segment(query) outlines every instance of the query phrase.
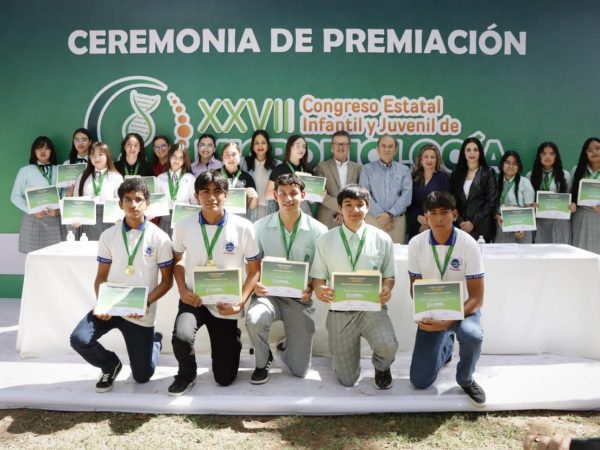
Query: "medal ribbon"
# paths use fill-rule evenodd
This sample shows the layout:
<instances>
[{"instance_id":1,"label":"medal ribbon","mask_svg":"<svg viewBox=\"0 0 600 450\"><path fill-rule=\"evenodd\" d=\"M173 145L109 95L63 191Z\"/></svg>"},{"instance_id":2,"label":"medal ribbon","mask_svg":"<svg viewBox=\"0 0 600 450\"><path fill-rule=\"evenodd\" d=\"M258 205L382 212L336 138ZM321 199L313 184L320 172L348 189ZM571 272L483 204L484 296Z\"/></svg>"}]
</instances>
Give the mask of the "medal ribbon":
<instances>
[{"instance_id":1,"label":"medal ribbon","mask_svg":"<svg viewBox=\"0 0 600 450\"><path fill-rule=\"evenodd\" d=\"M223 167L222 172L222 174L227 178L229 186L229 188L235 188L235 186L241 174L241 170L239 168L233 178L229 178L229 172L227 172Z\"/></svg>"},{"instance_id":2,"label":"medal ribbon","mask_svg":"<svg viewBox=\"0 0 600 450\"><path fill-rule=\"evenodd\" d=\"M145 226L134 248L132 253L130 253L129 248L127 236L125 226L125 220L122 226L122 234L125 246L126 251L128 256L128 265L133 267L133 262L143 238L146 229Z\"/></svg>"},{"instance_id":3,"label":"medal ribbon","mask_svg":"<svg viewBox=\"0 0 600 450\"><path fill-rule=\"evenodd\" d=\"M95 176L93 177L92 178L93 188L95 195L95 196L99 196L101 191L104 180L108 170L107 171L100 175L100 176L96 182Z\"/></svg>"},{"instance_id":4,"label":"medal ribbon","mask_svg":"<svg viewBox=\"0 0 600 450\"><path fill-rule=\"evenodd\" d=\"M500 197L500 205L504 205L505 198L508 193L513 186L515 182L514 177L513 180L512 180L504 185L504 187Z\"/></svg>"},{"instance_id":5,"label":"medal ribbon","mask_svg":"<svg viewBox=\"0 0 600 450\"><path fill-rule=\"evenodd\" d=\"M293 166L289 161L287 161L285 162L288 167L290 170L291 171L292 175L295 175L296 171Z\"/></svg>"},{"instance_id":6,"label":"medal ribbon","mask_svg":"<svg viewBox=\"0 0 600 450\"><path fill-rule=\"evenodd\" d=\"M172 201L176 200L176 198L179 188L181 180L184 177L179 177L177 181L178 182L173 182L172 176L172 172L170 171L169 170L168 177L168 184L170 196Z\"/></svg>"},{"instance_id":7,"label":"medal ribbon","mask_svg":"<svg viewBox=\"0 0 600 450\"><path fill-rule=\"evenodd\" d=\"M224 227L218 226L216 231L209 245L209 243L206 228L204 223L202 223L201 226L203 238L208 258L208 262L213 260L213 250L215 246L220 234L223 228Z\"/></svg>"},{"instance_id":8,"label":"medal ribbon","mask_svg":"<svg viewBox=\"0 0 600 450\"><path fill-rule=\"evenodd\" d=\"M47 165L43 166L42 165L38 165L38 169L42 175L47 181L49 185L51 185L52 177L52 167L51 165Z\"/></svg>"},{"instance_id":9,"label":"medal ribbon","mask_svg":"<svg viewBox=\"0 0 600 450\"><path fill-rule=\"evenodd\" d=\"M291 248L296 236L298 230L301 217L301 213L300 215L295 223L292 231L290 237L289 246L286 237L286 231L283 223L280 217L278 216L281 235L284 246L286 253L286 259L289 260L290 256Z\"/></svg>"},{"instance_id":10,"label":"medal ribbon","mask_svg":"<svg viewBox=\"0 0 600 450\"><path fill-rule=\"evenodd\" d=\"M431 245L436 265L441 276L440 281L443 280L444 275L446 271L453 252L454 244L448 246L448 250L445 258L443 267L440 266L439 256L437 252L436 245ZM433 235L431 235L430 239L433 239ZM454 230L452 233L454 234Z\"/></svg>"},{"instance_id":11,"label":"medal ribbon","mask_svg":"<svg viewBox=\"0 0 600 450\"><path fill-rule=\"evenodd\" d=\"M339 228L340 235L342 240L352 268L353 273L354 271L361 253L364 245L366 233L366 227L363 232L357 249L357 253L354 259L353 259L350 247L341 226Z\"/></svg>"},{"instance_id":12,"label":"medal ribbon","mask_svg":"<svg viewBox=\"0 0 600 450\"><path fill-rule=\"evenodd\" d=\"M130 167L132 166L128 166L126 162L127 171L129 175L137 175L138 173L139 164L137 161L133 167L133 170L130 170Z\"/></svg>"}]
</instances>

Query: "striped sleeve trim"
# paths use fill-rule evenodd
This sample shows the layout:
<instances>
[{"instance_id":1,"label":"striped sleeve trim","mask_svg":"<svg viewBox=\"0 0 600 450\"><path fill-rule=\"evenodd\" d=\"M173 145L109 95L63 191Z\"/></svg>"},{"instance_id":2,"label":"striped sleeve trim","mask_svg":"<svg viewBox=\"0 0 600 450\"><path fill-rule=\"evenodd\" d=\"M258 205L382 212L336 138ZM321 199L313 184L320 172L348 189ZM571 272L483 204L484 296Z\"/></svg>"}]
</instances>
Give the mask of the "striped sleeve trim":
<instances>
[{"instance_id":1,"label":"striped sleeve trim","mask_svg":"<svg viewBox=\"0 0 600 450\"><path fill-rule=\"evenodd\" d=\"M99 256L97 256L97 260L99 263L108 264L112 264L112 260L111 259L103 258Z\"/></svg>"},{"instance_id":2,"label":"striped sleeve trim","mask_svg":"<svg viewBox=\"0 0 600 450\"><path fill-rule=\"evenodd\" d=\"M167 261L159 263L158 262L158 267L161 268L169 267L173 265L174 261L174 259L172 259Z\"/></svg>"},{"instance_id":3,"label":"striped sleeve trim","mask_svg":"<svg viewBox=\"0 0 600 450\"><path fill-rule=\"evenodd\" d=\"M261 253L259 252L260 253L253 257L246 258L246 261L253 261L260 260L261 258Z\"/></svg>"},{"instance_id":4,"label":"striped sleeve trim","mask_svg":"<svg viewBox=\"0 0 600 450\"><path fill-rule=\"evenodd\" d=\"M469 279L475 279L484 278L484 273L479 273L481 274L470 275L468 275L464 278Z\"/></svg>"},{"instance_id":5,"label":"striped sleeve trim","mask_svg":"<svg viewBox=\"0 0 600 450\"><path fill-rule=\"evenodd\" d=\"M418 279L422 278L422 275L417 273L413 273L409 271L408 272L409 276L415 278L420 278Z\"/></svg>"}]
</instances>

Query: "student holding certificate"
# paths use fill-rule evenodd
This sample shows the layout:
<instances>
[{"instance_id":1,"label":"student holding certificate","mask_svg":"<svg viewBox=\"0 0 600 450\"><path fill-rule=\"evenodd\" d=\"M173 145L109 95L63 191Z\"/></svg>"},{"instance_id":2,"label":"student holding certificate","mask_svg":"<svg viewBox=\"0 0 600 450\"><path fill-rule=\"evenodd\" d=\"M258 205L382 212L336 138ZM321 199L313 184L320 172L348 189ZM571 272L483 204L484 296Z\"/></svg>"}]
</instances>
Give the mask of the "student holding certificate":
<instances>
[{"instance_id":1,"label":"student holding certificate","mask_svg":"<svg viewBox=\"0 0 600 450\"><path fill-rule=\"evenodd\" d=\"M168 170L157 177L159 191L168 196L170 209L172 213L173 203L197 204L194 192L195 177L191 172L191 164L187 148L184 144L178 143L171 146L168 152ZM170 236L172 235L171 216L160 216L159 227Z\"/></svg>"},{"instance_id":2,"label":"student holding certificate","mask_svg":"<svg viewBox=\"0 0 600 450\"><path fill-rule=\"evenodd\" d=\"M572 220L573 245L595 253L600 254L600 205L594 206L583 206L577 205L575 213ZM600 139L595 137L590 137L584 142L575 171L572 192L572 202L578 201L581 180L589 180L600 181Z\"/></svg>"},{"instance_id":3,"label":"student holding certificate","mask_svg":"<svg viewBox=\"0 0 600 450\"><path fill-rule=\"evenodd\" d=\"M30 152L29 164L21 168L17 175L12 189L11 200L14 205L24 212L20 229L18 249L22 253L27 253L60 242L61 236L60 214L58 208L47 208L38 212L31 212L28 206L26 191L30 188L53 186L56 182L56 151L53 143L47 136L39 136L33 141Z\"/></svg>"},{"instance_id":4,"label":"student holding certificate","mask_svg":"<svg viewBox=\"0 0 600 450\"><path fill-rule=\"evenodd\" d=\"M112 160L111 150L106 143L98 142L93 144L90 152L90 156L87 168L78 178L72 193L74 197L88 197L93 198L96 204L96 225L82 225L82 232L85 232L89 240L98 240L102 232L111 227L112 224L103 222L104 204L105 200L114 199L118 197L118 189L123 181L123 177L116 169Z\"/></svg>"},{"instance_id":5,"label":"student holding certificate","mask_svg":"<svg viewBox=\"0 0 600 450\"><path fill-rule=\"evenodd\" d=\"M270 367L273 361L268 339L270 326L275 321L282 320L287 340L276 346L283 360L295 376L304 377L310 366L312 347L312 339L315 331L314 312L312 305L312 289L309 282L299 298L269 295L269 290L259 282L254 291L255 295L250 304L246 318L246 326L255 351L256 368L251 377L251 384L262 384L268 381ZM280 210L267 216L255 223L256 236L262 256L282 258L287 261L297 261L310 264L313 260L317 238L327 231L327 227L311 217L301 212L300 205L304 196L304 182L298 177L290 174L280 176L275 183L275 195Z\"/></svg>"},{"instance_id":6,"label":"student holding certificate","mask_svg":"<svg viewBox=\"0 0 600 450\"><path fill-rule=\"evenodd\" d=\"M477 407L485 405L485 393L472 377L480 355L483 339L480 323L480 309L483 303L484 285L484 272L480 250L476 241L464 231L453 227L453 223L458 217L455 200L451 194L444 192L432 192L427 197L424 204L425 213L431 230L420 234L411 239L408 248L408 268L411 285L418 279L430 279L442 281L459 281L465 283L464 320L438 320L428 319L417 322L418 326L410 370L410 381L418 389L425 389L434 383L441 368L452 359L455 334L460 344L460 360L457 367L456 380Z\"/></svg>"},{"instance_id":7,"label":"student holding certificate","mask_svg":"<svg viewBox=\"0 0 600 450\"><path fill-rule=\"evenodd\" d=\"M256 187L254 180L250 174L240 168L241 151L236 143L232 142L228 142L223 147L221 155L223 166L221 170L223 174L227 179L230 189L244 189L246 196L246 213L245 217L253 223L256 219L256 214L259 203Z\"/></svg>"},{"instance_id":8,"label":"student holding certificate","mask_svg":"<svg viewBox=\"0 0 600 450\"><path fill-rule=\"evenodd\" d=\"M317 240L315 256L310 273L313 288L319 300L331 304L335 299L335 291L329 287L333 272L376 271L382 273L382 288L379 296L381 311L328 311L326 325L329 335L329 344L332 355L334 371L340 383L346 386L353 386L360 376L360 349L361 337L365 338L373 350L372 360L375 370L374 386L379 389L389 389L393 383L390 367L394 360L398 345L393 326L387 312L386 304L390 299L394 281L395 272L392 240L386 232L366 223L365 218L369 210L369 192L361 186L353 184L345 186L337 196L339 211L343 218L343 224L328 231Z\"/></svg>"},{"instance_id":9,"label":"student holding certificate","mask_svg":"<svg viewBox=\"0 0 600 450\"><path fill-rule=\"evenodd\" d=\"M152 166L147 161L143 138L137 133L130 133L125 136L121 143L120 160L115 162L115 167L120 174L124 177L127 176L136 175L144 177L149 176L153 176Z\"/></svg>"},{"instance_id":10,"label":"student holding certificate","mask_svg":"<svg viewBox=\"0 0 600 450\"><path fill-rule=\"evenodd\" d=\"M560 194L565 194L569 192L571 188L571 177L569 173L563 169L561 156L558 148L556 144L552 142L544 142L538 147L530 178L532 186L536 192L541 191ZM535 243L548 243L571 244L571 225L570 220L545 218L537 218L536 223L537 229L535 233ZM570 203L568 211L574 212L575 208L575 203ZM535 204L536 208L540 205Z\"/></svg>"},{"instance_id":11,"label":"student holding certificate","mask_svg":"<svg viewBox=\"0 0 600 450\"><path fill-rule=\"evenodd\" d=\"M170 240L165 233L144 217L144 213L149 203L150 194L144 181L139 178L131 178L124 181L118 189L119 205L125 212L125 219L102 233L98 246L98 267L94 287L97 297L102 283L110 283L131 286L148 286L147 308L145 315L113 316L106 314L97 314L93 309L81 320L71 335L71 345L86 361L102 370L100 378L96 385L96 392L105 392L112 389L114 381L123 367L117 355L103 347L98 341L103 335L115 328L121 331L125 340L133 377L139 383L147 382L154 373L161 347L162 336L154 331L154 326L157 302L172 286L172 273L173 257Z\"/></svg>"},{"instance_id":12,"label":"student holding certificate","mask_svg":"<svg viewBox=\"0 0 600 450\"><path fill-rule=\"evenodd\" d=\"M218 171L205 171L198 176L195 182L195 195L202 208L200 213L181 219L175 226L173 245L175 260L174 276L181 297L175 322L172 341L174 354L179 364L178 372L168 390L169 395L177 396L186 393L195 383L197 371L194 349L196 331L205 324L211 341L212 369L215 381L220 385L227 386L235 380L238 371L241 348L240 331L237 326L237 319L242 318L244 305L250 296L260 276L260 255L252 223L241 217L227 212L224 208L229 186L226 178ZM246 278L241 289L241 297L237 303L219 303L215 305L203 305L203 299L194 292L194 270L200 266L203 270L244 269L245 264Z\"/></svg>"},{"instance_id":13,"label":"student holding certificate","mask_svg":"<svg viewBox=\"0 0 600 450\"><path fill-rule=\"evenodd\" d=\"M498 189L500 194L498 198L498 210L496 216L498 224L496 231L495 243L513 243L528 244L532 243L532 231L522 231L506 232L502 230L503 221L500 208L505 207L531 207L535 200L535 193L529 180L525 177L521 176L522 166L520 155L515 151L506 151L499 162Z\"/></svg>"}]
</instances>

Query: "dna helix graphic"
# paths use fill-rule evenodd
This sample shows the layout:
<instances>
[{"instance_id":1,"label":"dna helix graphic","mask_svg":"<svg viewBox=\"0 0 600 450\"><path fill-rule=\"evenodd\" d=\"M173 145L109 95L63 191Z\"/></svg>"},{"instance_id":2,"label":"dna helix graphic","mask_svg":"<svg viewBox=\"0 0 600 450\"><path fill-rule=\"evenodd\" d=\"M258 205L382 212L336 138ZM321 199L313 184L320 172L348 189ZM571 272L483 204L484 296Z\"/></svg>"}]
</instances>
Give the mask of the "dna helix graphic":
<instances>
[{"instance_id":1,"label":"dna helix graphic","mask_svg":"<svg viewBox=\"0 0 600 450\"><path fill-rule=\"evenodd\" d=\"M130 103L134 113L127 118L123 124L122 131L123 136L129 133L135 132L141 135L146 146L154 136L155 132L155 124L153 119L150 114L157 109L161 101L160 95L149 95L138 93L136 89L130 92Z\"/></svg>"}]
</instances>

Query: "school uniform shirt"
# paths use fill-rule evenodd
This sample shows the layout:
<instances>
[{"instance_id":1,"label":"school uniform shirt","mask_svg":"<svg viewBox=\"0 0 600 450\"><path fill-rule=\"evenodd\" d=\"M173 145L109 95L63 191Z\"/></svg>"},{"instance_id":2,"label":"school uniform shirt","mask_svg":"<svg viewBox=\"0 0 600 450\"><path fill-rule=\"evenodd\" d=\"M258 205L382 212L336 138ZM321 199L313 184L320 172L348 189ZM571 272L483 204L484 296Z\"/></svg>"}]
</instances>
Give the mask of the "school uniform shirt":
<instances>
[{"instance_id":1,"label":"school uniform shirt","mask_svg":"<svg viewBox=\"0 0 600 450\"><path fill-rule=\"evenodd\" d=\"M148 295L158 284L159 269L173 265L173 255L169 236L147 219L139 228L132 229L124 222L116 224L103 232L99 238L97 262L105 264L111 264L107 282L112 283L118 283L133 286L148 286ZM143 231L143 240L139 247L134 259L133 264L136 272L132 275L128 275L124 272L129 261L122 234L123 227L125 227L129 250L133 251ZM124 319L136 324L147 327L154 327L157 305L157 301L150 305L148 313L140 319L133 319L123 316Z\"/></svg>"},{"instance_id":2,"label":"school uniform shirt","mask_svg":"<svg viewBox=\"0 0 600 450\"><path fill-rule=\"evenodd\" d=\"M254 228L251 222L234 214L229 214L226 210L223 218L215 226L207 223L201 213L189 216L179 221L175 226L173 238L173 252L178 255L185 254L184 259L186 286L190 291L194 291L193 283L194 277L194 268L198 266L207 266L208 256L205 246L201 227L204 223L209 243L210 243L219 227L223 228L213 250L213 259L217 267L221 269L238 268L243 270L246 261L260 260L260 253L255 236ZM214 317L236 320L243 317L243 312L233 315L220 315L215 305L205 305ZM245 282L242 274L242 284Z\"/></svg>"},{"instance_id":3,"label":"school uniform shirt","mask_svg":"<svg viewBox=\"0 0 600 450\"><path fill-rule=\"evenodd\" d=\"M329 280L330 287L332 272L354 272L340 234L340 228L345 236L351 251L353 259L356 255L361 236L365 231L365 239L363 248L356 265L356 270L376 270L381 272L383 279L395 277L395 271L393 249L393 242L387 233L364 222L355 234L343 224L328 231L317 239L315 256L310 272L310 276L315 279Z\"/></svg>"},{"instance_id":4,"label":"school uniform shirt","mask_svg":"<svg viewBox=\"0 0 600 450\"><path fill-rule=\"evenodd\" d=\"M408 245L408 275L416 278L463 282L465 302L468 298L466 279L484 278L484 269L479 244L467 233L457 228L453 228L453 231L448 241L444 243L439 243L435 240L431 231L421 233L411 239ZM451 257L443 279L437 266L432 248L434 245L437 251L439 262L443 266L447 253L452 245L454 245Z\"/></svg>"},{"instance_id":5,"label":"school uniform shirt","mask_svg":"<svg viewBox=\"0 0 600 450\"><path fill-rule=\"evenodd\" d=\"M138 175L143 177L148 176L154 176L153 170L151 165L147 162L142 162L138 160L138 162L132 166L128 164L126 160L119 160L114 163L116 170L124 177L128 175ZM136 164L137 164L137 173L134 173Z\"/></svg>"},{"instance_id":6,"label":"school uniform shirt","mask_svg":"<svg viewBox=\"0 0 600 450\"><path fill-rule=\"evenodd\" d=\"M222 173L228 179L229 188L252 188L256 190L256 186L253 177L247 172L243 170L240 170L240 176L236 179L235 177L237 172L231 173L224 168L222 168Z\"/></svg>"},{"instance_id":7,"label":"school uniform shirt","mask_svg":"<svg viewBox=\"0 0 600 450\"><path fill-rule=\"evenodd\" d=\"M190 173L182 173L181 169L177 172L177 176L180 178L178 191L174 200L170 199L170 195L168 179L173 176L173 172L170 170L161 174L157 177L158 183L158 192L165 193L169 201L169 208L173 210L173 204L176 203L197 204L197 201L194 195L194 189L195 177Z\"/></svg>"},{"instance_id":8,"label":"school uniform shirt","mask_svg":"<svg viewBox=\"0 0 600 450\"><path fill-rule=\"evenodd\" d=\"M50 165L48 170L52 170L51 183L43 176L37 164L30 164L23 167L18 171L13 187L11 195L11 200L14 205L26 213L30 214L27 204L25 193L26 189L33 187L43 187L54 184L56 183L57 169L57 165Z\"/></svg>"},{"instance_id":9,"label":"school uniform shirt","mask_svg":"<svg viewBox=\"0 0 600 450\"><path fill-rule=\"evenodd\" d=\"M519 182L518 193L515 193L516 183L505 194L503 201L500 206L517 207L522 207L534 203L535 199L535 192L529 180L525 177L521 176ZM507 184L514 180L514 177L509 180L504 180L503 188L506 188ZM500 197L503 195L500 192Z\"/></svg>"},{"instance_id":10,"label":"school uniform shirt","mask_svg":"<svg viewBox=\"0 0 600 450\"><path fill-rule=\"evenodd\" d=\"M83 186L82 197L89 197L94 199L97 204L104 204L105 200L118 198L118 188L123 182L123 178L120 173L104 169L104 170L92 172L85 180ZM93 179L97 177L96 172L100 173L100 177L104 175L104 178L100 192L98 196L96 196L93 185ZM73 194L75 197L79 197L79 190L83 173L77 178ZM95 180L98 184L98 179Z\"/></svg>"},{"instance_id":11,"label":"school uniform shirt","mask_svg":"<svg viewBox=\"0 0 600 450\"><path fill-rule=\"evenodd\" d=\"M542 170L542 175L541 184L539 190L558 193L559 191L558 186L551 170L550 171ZM572 178L569 172L563 169L563 173L567 186L566 192L568 193L571 192L572 182ZM549 185L547 190L542 188L544 177L546 173L549 178ZM531 181L532 172L531 171L525 176Z\"/></svg>"},{"instance_id":12,"label":"school uniform shirt","mask_svg":"<svg viewBox=\"0 0 600 450\"><path fill-rule=\"evenodd\" d=\"M301 212L298 228L295 238L290 250L289 261L295 261L312 263L314 258L317 239L328 230L326 226L315 219ZM284 245L280 227L279 213L275 212L255 222L254 226L259 249L262 257L266 256L287 258L286 249ZM291 234L284 227L284 232L286 236L286 241L289 245Z\"/></svg>"}]
</instances>

